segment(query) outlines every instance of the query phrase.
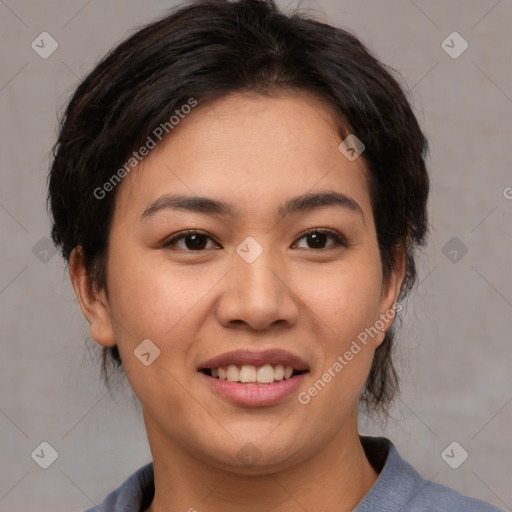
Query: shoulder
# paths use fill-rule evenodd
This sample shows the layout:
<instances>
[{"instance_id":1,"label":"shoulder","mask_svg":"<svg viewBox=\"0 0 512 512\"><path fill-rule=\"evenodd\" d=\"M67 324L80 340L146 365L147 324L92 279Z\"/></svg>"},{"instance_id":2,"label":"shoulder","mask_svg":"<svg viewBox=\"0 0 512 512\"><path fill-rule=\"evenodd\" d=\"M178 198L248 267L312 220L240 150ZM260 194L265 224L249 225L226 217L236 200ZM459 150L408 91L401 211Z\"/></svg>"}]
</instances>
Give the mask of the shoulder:
<instances>
[{"instance_id":1,"label":"shoulder","mask_svg":"<svg viewBox=\"0 0 512 512\"><path fill-rule=\"evenodd\" d=\"M145 502L152 499L154 492L154 484L153 463L150 463L140 468L123 482L118 488L113 491L100 503L86 510L85 512L140 512L141 508L150 504L144 505Z\"/></svg>"},{"instance_id":2,"label":"shoulder","mask_svg":"<svg viewBox=\"0 0 512 512\"><path fill-rule=\"evenodd\" d=\"M428 511L435 510L439 512L453 512L457 511L466 512L503 512L501 509L482 501L462 495L454 490L442 485L433 483L427 481L425 488L416 498L411 501L411 511Z\"/></svg>"},{"instance_id":3,"label":"shoulder","mask_svg":"<svg viewBox=\"0 0 512 512\"><path fill-rule=\"evenodd\" d=\"M368 512L378 510L383 512L399 510L410 512L503 512L502 510L485 502L464 496L454 490L440 484L423 479L415 469L402 459L394 445L389 440L382 438L361 437L361 440L369 459L383 459L382 469L376 482L353 512Z\"/></svg>"}]
</instances>

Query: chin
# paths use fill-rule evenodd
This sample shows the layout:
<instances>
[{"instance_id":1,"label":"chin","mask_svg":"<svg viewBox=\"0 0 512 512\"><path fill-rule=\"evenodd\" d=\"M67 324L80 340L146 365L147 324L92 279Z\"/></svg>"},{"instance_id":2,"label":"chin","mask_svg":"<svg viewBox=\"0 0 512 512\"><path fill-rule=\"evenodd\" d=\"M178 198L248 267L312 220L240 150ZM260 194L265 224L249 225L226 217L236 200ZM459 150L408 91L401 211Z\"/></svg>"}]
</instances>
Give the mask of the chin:
<instances>
[{"instance_id":1,"label":"chin","mask_svg":"<svg viewBox=\"0 0 512 512\"><path fill-rule=\"evenodd\" d=\"M210 463L224 470L239 474L252 475L267 474L283 470L300 462L308 456L300 455L300 447L288 445L276 437L273 444L262 436L255 436L252 440L250 436L245 436L244 440L240 440L230 444L230 446L225 446L225 450L221 450L218 445L210 451L208 448L201 450L202 456L209 453ZM236 449L232 450L235 443ZM291 439L287 435L286 439Z\"/></svg>"}]
</instances>

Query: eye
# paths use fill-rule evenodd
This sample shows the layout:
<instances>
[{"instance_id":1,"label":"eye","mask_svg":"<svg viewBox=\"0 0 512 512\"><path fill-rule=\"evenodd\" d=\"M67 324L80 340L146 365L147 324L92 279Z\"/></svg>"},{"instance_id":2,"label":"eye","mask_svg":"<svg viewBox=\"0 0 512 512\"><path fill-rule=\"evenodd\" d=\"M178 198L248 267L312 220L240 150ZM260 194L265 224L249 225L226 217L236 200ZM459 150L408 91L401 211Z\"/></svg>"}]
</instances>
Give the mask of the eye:
<instances>
[{"instance_id":1,"label":"eye","mask_svg":"<svg viewBox=\"0 0 512 512\"><path fill-rule=\"evenodd\" d=\"M213 239L207 235L200 232L191 230L186 231L181 233L165 242L164 247L168 247L177 246L178 242L184 241L184 245L180 246L180 248L191 251L202 251L203 249L212 248L207 246L209 240L213 242Z\"/></svg>"},{"instance_id":2,"label":"eye","mask_svg":"<svg viewBox=\"0 0 512 512\"><path fill-rule=\"evenodd\" d=\"M338 246L349 247L349 245L343 236L331 231L323 230L313 229L301 236L298 240L305 239L307 244L311 244L313 247L298 247L301 248L322 250L325 249L334 248ZM324 246L328 238L334 239L334 243L325 247Z\"/></svg>"},{"instance_id":3,"label":"eye","mask_svg":"<svg viewBox=\"0 0 512 512\"><path fill-rule=\"evenodd\" d=\"M212 245L208 246L208 242L211 241L218 245L211 237L198 231L188 230L173 237L164 243L164 247L178 247L187 251L194 251L199 252L205 249L212 248ZM331 231L325 230L313 229L302 235L298 240L305 239L307 244L311 245L311 247L298 247L301 248L323 250L340 246L345 247L349 247L349 245L343 236ZM325 247L326 242L330 238L334 242ZM184 244L179 245L180 241Z\"/></svg>"}]
</instances>

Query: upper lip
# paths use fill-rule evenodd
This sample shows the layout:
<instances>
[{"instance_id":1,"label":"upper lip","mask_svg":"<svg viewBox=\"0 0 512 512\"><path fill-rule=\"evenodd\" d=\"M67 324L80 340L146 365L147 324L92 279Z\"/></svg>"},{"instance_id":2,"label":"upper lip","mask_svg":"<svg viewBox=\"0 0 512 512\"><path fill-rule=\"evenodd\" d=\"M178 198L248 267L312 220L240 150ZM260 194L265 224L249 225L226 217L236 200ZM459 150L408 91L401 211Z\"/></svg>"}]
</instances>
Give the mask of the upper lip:
<instances>
[{"instance_id":1,"label":"upper lip","mask_svg":"<svg viewBox=\"0 0 512 512\"><path fill-rule=\"evenodd\" d=\"M272 349L261 351L253 351L246 349L242 349L222 354L212 358L200 364L198 369L211 369L221 367L225 368L230 365L235 365L240 366L245 365L262 366L266 364L289 366L298 371L306 371L310 368L300 357L286 351L278 349Z\"/></svg>"}]
</instances>

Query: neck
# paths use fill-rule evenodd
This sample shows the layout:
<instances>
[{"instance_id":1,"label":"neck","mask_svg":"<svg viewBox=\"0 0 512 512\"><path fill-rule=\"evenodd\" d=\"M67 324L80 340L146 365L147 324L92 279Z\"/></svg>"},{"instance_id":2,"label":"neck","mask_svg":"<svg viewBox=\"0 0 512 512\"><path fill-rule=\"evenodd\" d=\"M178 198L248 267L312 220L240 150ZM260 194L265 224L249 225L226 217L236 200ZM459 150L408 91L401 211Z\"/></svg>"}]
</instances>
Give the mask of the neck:
<instances>
[{"instance_id":1,"label":"neck","mask_svg":"<svg viewBox=\"0 0 512 512\"><path fill-rule=\"evenodd\" d=\"M148 428L148 437L153 455L155 486L155 495L152 505L146 512L202 511L217 512L254 512L264 510L271 512L290 512L298 510L321 510L325 512L352 511L375 482L378 475L369 462L361 445L357 429L357 414L352 421L320 451L302 462L280 470L248 475L224 470L196 458L179 446L166 444L153 429Z\"/></svg>"}]
</instances>

